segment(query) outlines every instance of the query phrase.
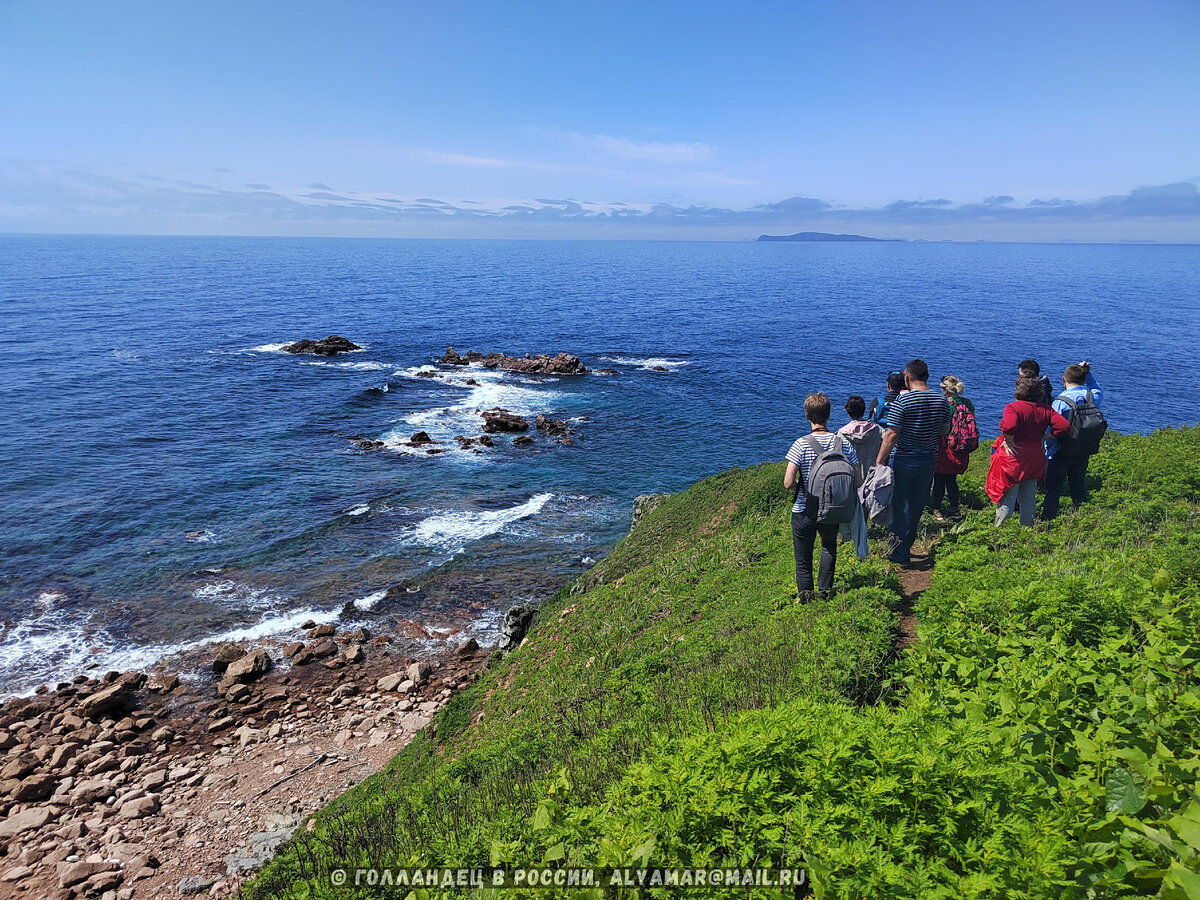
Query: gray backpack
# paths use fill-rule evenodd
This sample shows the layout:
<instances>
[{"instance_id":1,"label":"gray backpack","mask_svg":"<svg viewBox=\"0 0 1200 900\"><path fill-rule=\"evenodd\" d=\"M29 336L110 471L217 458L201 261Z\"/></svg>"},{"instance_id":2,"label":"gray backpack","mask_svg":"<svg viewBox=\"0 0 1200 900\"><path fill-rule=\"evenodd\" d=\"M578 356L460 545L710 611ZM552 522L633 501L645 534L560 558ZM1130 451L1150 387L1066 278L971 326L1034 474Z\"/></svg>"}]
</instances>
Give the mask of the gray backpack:
<instances>
[{"instance_id":1,"label":"gray backpack","mask_svg":"<svg viewBox=\"0 0 1200 900\"><path fill-rule=\"evenodd\" d=\"M814 435L808 435L805 440L816 454L816 458L810 466L807 481L807 500L809 512L815 513L815 520L821 524L842 524L851 522L858 503L855 469L843 453L843 437L837 434L826 451Z\"/></svg>"}]
</instances>

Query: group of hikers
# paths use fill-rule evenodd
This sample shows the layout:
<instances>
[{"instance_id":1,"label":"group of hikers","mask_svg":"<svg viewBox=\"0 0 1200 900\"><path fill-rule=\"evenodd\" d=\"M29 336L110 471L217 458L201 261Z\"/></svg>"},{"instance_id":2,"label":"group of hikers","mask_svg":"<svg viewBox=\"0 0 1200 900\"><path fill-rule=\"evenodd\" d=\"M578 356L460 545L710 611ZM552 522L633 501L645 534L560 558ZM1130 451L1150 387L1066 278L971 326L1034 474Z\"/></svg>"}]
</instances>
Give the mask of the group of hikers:
<instances>
[{"instance_id":1,"label":"group of hikers","mask_svg":"<svg viewBox=\"0 0 1200 900\"><path fill-rule=\"evenodd\" d=\"M813 552L818 537L822 548L815 587L822 596L831 589L840 534L853 541L859 557L866 557L866 522L871 521L890 528L890 561L909 568L922 514L928 508L938 521L960 518L959 476L965 472L980 439L974 405L965 395L964 381L953 375L942 376L938 390L930 389L927 363L914 358L902 370L888 373L885 394L868 404L862 396L850 396L844 405L851 422L832 433L828 427L832 400L823 392L808 394L803 405L810 432L795 441L786 455L785 488L795 492L791 515L798 590L802 601L814 597ZM1012 401L1003 410L987 476L986 491L996 507L997 528L1016 513L1022 526L1034 524L1038 484L1044 484L1043 521L1057 517L1065 487L1076 509L1085 502L1088 460L1098 449L1107 426L1099 407L1103 394L1086 361L1066 367L1057 395L1035 359L1020 362Z\"/></svg>"}]
</instances>

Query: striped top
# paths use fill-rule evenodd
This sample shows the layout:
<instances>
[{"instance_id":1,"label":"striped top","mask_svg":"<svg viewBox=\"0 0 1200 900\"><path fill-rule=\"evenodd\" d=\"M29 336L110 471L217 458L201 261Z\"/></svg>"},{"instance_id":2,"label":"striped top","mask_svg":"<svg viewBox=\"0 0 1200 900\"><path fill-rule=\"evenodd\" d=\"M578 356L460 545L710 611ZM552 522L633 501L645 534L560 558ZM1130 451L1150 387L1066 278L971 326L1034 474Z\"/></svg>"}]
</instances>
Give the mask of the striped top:
<instances>
[{"instance_id":1,"label":"striped top","mask_svg":"<svg viewBox=\"0 0 1200 900\"><path fill-rule=\"evenodd\" d=\"M951 421L954 409L939 391L928 389L908 392L898 397L889 404L887 425L900 431L896 447L897 454L936 456L939 448L939 440L947 423Z\"/></svg>"},{"instance_id":2,"label":"striped top","mask_svg":"<svg viewBox=\"0 0 1200 900\"><path fill-rule=\"evenodd\" d=\"M792 509L792 513L802 513L806 510L808 476L811 465L818 456L804 436L796 440L786 454L786 461L796 464L800 471L802 488L798 493ZM852 443L843 435L841 439L843 455L851 465L857 465L859 461ZM825 432L811 434L824 449L828 450L837 434Z\"/></svg>"}]
</instances>

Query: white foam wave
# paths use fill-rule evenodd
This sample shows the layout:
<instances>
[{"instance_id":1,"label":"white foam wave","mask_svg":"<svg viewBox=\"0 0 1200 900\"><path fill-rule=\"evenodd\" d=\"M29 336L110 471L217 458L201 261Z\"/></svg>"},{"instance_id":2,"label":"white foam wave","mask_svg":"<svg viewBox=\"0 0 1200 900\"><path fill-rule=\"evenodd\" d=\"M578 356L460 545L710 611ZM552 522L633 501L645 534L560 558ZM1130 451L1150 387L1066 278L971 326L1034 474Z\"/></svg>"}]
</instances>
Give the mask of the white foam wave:
<instances>
[{"instance_id":1,"label":"white foam wave","mask_svg":"<svg viewBox=\"0 0 1200 900\"><path fill-rule=\"evenodd\" d=\"M206 584L194 590L192 595L195 599L259 609L276 607L284 598L276 592L268 589L255 588L230 580L225 580Z\"/></svg>"},{"instance_id":2,"label":"white foam wave","mask_svg":"<svg viewBox=\"0 0 1200 900\"><path fill-rule=\"evenodd\" d=\"M304 362L304 365L324 367L331 367L362 371L378 371L391 367L382 363L366 361L362 362L339 362L317 361Z\"/></svg>"},{"instance_id":3,"label":"white foam wave","mask_svg":"<svg viewBox=\"0 0 1200 900\"><path fill-rule=\"evenodd\" d=\"M427 456L424 448L410 448L405 446L415 431L425 431L435 440L457 450L453 443L454 435L474 436L480 432L483 421L478 412L499 406L521 416L531 417L554 407L563 396L561 392L539 389L534 382L506 378L504 372L482 369L471 373L477 382L474 386L446 381L447 386L468 390L467 395L451 405L413 412L401 419L403 423L379 437L388 449L401 452L416 451L416 455ZM453 452L453 457L479 459L478 455ZM420 370L407 370L404 374Z\"/></svg>"},{"instance_id":4,"label":"white foam wave","mask_svg":"<svg viewBox=\"0 0 1200 900\"><path fill-rule=\"evenodd\" d=\"M369 504L360 504L346 511L346 514L350 516L360 516L369 512L370 508Z\"/></svg>"},{"instance_id":5,"label":"white foam wave","mask_svg":"<svg viewBox=\"0 0 1200 900\"><path fill-rule=\"evenodd\" d=\"M198 543L211 543L216 537L215 533L210 530L195 530L187 533L186 538L189 542Z\"/></svg>"},{"instance_id":6,"label":"white foam wave","mask_svg":"<svg viewBox=\"0 0 1200 900\"><path fill-rule=\"evenodd\" d=\"M642 358L606 356L601 359L621 364L637 366L644 370L652 370L658 367L673 369L689 365L691 361L654 357Z\"/></svg>"},{"instance_id":7,"label":"white foam wave","mask_svg":"<svg viewBox=\"0 0 1200 900\"><path fill-rule=\"evenodd\" d=\"M417 523L412 532L403 539L405 543L459 552L469 543L497 533L516 522L539 513L553 497L551 493L537 494L524 503L506 509L482 511L460 511L440 513L429 517Z\"/></svg>"},{"instance_id":8,"label":"white foam wave","mask_svg":"<svg viewBox=\"0 0 1200 900\"><path fill-rule=\"evenodd\" d=\"M53 684L82 673L100 673L111 670L120 671L147 670L159 661L211 645L228 642L259 642L265 639L299 632L302 625L310 620L318 624L334 623L340 618L341 608L326 610L307 607L301 609L264 615L257 622L189 641L133 646L124 645L108 631L93 624L67 621L61 614L52 613L0 630L0 668L7 690L14 694L29 693L40 683Z\"/></svg>"},{"instance_id":9,"label":"white foam wave","mask_svg":"<svg viewBox=\"0 0 1200 900\"><path fill-rule=\"evenodd\" d=\"M238 352L257 352L261 353L278 352L282 352L284 348L295 342L289 341L278 343L270 343L248 348Z\"/></svg>"},{"instance_id":10,"label":"white foam wave","mask_svg":"<svg viewBox=\"0 0 1200 900\"><path fill-rule=\"evenodd\" d=\"M124 349L113 349L112 352L115 358L122 360L130 361L137 360L141 358L136 352Z\"/></svg>"},{"instance_id":11,"label":"white foam wave","mask_svg":"<svg viewBox=\"0 0 1200 900\"><path fill-rule=\"evenodd\" d=\"M353 601L355 607L361 611L368 611L375 607L377 604L387 596L389 590L385 589L373 593Z\"/></svg>"}]
</instances>

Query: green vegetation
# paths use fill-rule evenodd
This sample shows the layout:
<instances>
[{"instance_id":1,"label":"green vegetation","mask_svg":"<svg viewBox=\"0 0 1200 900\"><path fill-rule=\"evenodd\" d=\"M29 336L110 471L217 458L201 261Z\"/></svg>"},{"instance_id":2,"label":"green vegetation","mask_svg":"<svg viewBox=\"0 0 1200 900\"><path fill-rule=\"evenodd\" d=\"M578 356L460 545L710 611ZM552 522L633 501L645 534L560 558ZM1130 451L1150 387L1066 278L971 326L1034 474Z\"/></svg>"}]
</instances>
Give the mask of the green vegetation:
<instances>
[{"instance_id":1,"label":"green vegetation","mask_svg":"<svg viewBox=\"0 0 1200 900\"><path fill-rule=\"evenodd\" d=\"M545 604L526 642L441 712L435 733L420 735L381 773L330 805L246 890L253 897L358 896L350 887L333 892L325 872L345 865L631 864L804 866L819 897L1200 897L1200 797L1197 793L1200 722L1200 535L1200 429L1112 438L1091 468L1100 486L1092 504L1047 526L992 529L990 507L941 534L933 583L916 603L919 643L901 655L892 652L900 587L893 571L875 558L858 563L844 546L835 597L805 606L796 605L786 500L778 464L723 473L667 500L586 577ZM985 448L966 478L967 496L980 497Z\"/></svg>"}]
</instances>

